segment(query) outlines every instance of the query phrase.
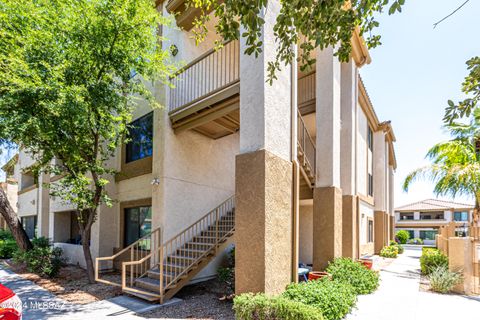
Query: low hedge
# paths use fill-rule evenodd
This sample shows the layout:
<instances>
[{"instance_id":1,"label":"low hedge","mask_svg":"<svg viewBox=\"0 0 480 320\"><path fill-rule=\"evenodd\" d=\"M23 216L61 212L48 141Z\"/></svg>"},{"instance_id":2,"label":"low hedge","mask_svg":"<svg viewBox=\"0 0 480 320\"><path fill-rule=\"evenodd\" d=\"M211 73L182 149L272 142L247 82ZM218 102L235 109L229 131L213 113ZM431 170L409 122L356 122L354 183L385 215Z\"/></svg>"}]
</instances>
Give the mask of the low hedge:
<instances>
[{"instance_id":1,"label":"low hedge","mask_svg":"<svg viewBox=\"0 0 480 320\"><path fill-rule=\"evenodd\" d=\"M424 243L424 241L422 239L418 238L412 238L414 239L410 239L408 242L408 244L419 245L423 245Z\"/></svg>"},{"instance_id":2,"label":"low hedge","mask_svg":"<svg viewBox=\"0 0 480 320\"><path fill-rule=\"evenodd\" d=\"M389 242L389 245L392 246L396 246L398 249L398 254L400 254L404 253L404 249L403 246L395 241L393 241L393 240Z\"/></svg>"},{"instance_id":3,"label":"low hedge","mask_svg":"<svg viewBox=\"0 0 480 320\"><path fill-rule=\"evenodd\" d=\"M357 296L354 288L350 285L346 283L329 279L325 277L317 280L298 283L299 284L290 284L283 294L283 297L296 302L300 302L318 309L326 320L334 320L341 319L350 312L351 308L355 306L357 300Z\"/></svg>"},{"instance_id":4,"label":"low hedge","mask_svg":"<svg viewBox=\"0 0 480 320\"><path fill-rule=\"evenodd\" d=\"M405 230L400 230L396 233L395 237L401 245L402 244L406 244L410 237L410 234Z\"/></svg>"},{"instance_id":5,"label":"low hedge","mask_svg":"<svg viewBox=\"0 0 480 320\"><path fill-rule=\"evenodd\" d=\"M29 271L37 274L43 277L55 277L58 273L60 269L64 264L64 260L62 257L62 249L52 245L47 238L41 237L32 239L33 248L25 252L21 251L17 251L14 256L15 263L24 263Z\"/></svg>"},{"instance_id":6,"label":"low hedge","mask_svg":"<svg viewBox=\"0 0 480 320\"><path fill-rule=\"evenodd\" d=\"M290 300L283 297L268 297L263 294L257 294L247 293L235 297L233 308L235 312L237 320L309 320L325 320L321 313L317 308L295 301Z\"/></svg>"},{"instance_id":7,"label":"low hedge","mask_svg":"<svg viewBox=\"0 0 480 320\"><path fill-rule=\"evenodd\" d=\"M389 258L397 258L399 251L399 250L398 246L386 246L382 248L379 255L382 257Z\"/></svg>"},{"instance_id":8,"label":"low hedge","mask_svg":"<svg viewBox=\"0 0 480 320\"><path fill-rule=\"evenodd\" d=\"M336 258L332 263L331 261L325 271L332 275L333 280L349 284L354 288L356 294L368 294L376 290L379 285L379 275L378 273L367 268L360 263L349 258Z\"/></svg>"},{"instance_id":9,"label":"low hedge","mask_svg":"<svg viewBox=\"0 0 480 320\"><path fill-rule=\"evenodd\" d=\"M422 254L420 258L420 262L421 270L422 274L427 275L431 273L435 268L443 266L448 268L448 257L441 252L437 249L433 248L422 248Z\"/></svg>"}]
</instances>

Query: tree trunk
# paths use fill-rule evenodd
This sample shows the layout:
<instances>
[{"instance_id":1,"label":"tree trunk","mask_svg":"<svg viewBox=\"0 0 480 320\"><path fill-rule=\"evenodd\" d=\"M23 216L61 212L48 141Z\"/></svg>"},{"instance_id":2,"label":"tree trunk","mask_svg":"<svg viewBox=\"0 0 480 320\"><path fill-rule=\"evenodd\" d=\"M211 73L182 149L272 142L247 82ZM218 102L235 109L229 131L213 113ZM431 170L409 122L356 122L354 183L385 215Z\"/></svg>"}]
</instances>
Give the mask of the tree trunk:
<instances>
[{"instance_id":1,"label":"tree trunk","mask_svg":"<svg viewBox=\"0 0 480 320\"><path fill-rule=\"evenodd\" d=\"M24 251L27 251L33 248L32 244L27 235L16 214L12 208L9 202L6 194L4 190L0 187L0 212L7 224L19 248Z\"/></svg>"},{"instance_id":2,"label":"tree trunk","mask_svg":"<svg viewBox=\"0 0 480 320\"><path fill-rule=\"evenodd\" d=\"M82 237L82 244L86 265L86 269L88 277L89 283L93 284L94 282L95 284L95 274L93 261L90 249L90 243L91 233L89 228L88 230L84 230L81 235Z\"/></svg>"}]
</instances>

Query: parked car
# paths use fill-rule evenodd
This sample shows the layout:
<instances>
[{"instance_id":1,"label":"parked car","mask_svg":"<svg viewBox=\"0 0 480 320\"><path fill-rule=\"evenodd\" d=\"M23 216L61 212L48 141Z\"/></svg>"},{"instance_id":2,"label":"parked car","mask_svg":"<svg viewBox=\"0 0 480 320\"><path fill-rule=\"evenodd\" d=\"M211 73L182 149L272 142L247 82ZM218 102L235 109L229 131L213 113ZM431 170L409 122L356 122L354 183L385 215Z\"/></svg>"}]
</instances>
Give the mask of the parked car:
<instances>
[{"instance_id":1,"label":"parked car","mask_svg":"<svg viewBox=\"0 0 480 320\"><path fill-rule=\"evenodd\" d=\"M21 301L17 295L10 289L0 284L0 320L22 320L22 305Z\"/></svg>"}]
</instances>

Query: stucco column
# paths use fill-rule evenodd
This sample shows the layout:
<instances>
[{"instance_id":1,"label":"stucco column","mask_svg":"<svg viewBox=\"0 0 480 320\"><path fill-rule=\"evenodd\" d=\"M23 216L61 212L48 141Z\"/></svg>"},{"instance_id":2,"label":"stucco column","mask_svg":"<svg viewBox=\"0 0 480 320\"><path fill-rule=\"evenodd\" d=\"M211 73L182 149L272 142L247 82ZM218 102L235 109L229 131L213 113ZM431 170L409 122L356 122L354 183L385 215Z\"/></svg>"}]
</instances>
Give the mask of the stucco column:
<instances>
[{"instance_id":1,"label":"stucco column","mask_svg":"<svg viewBox=\"0 0 480 320\"><path fill-rule=\"evenodd\" d=\"M37 199L38 203L37 210L37 222L38 232L37 236L51 238L53 238L53 234L49 233L50 197L50 190L48 186L51 177L47 174L41 174L39 178L38 189L38 195Z\"/></svg>"},{"instance_id":2,"label":"stucco column","mask_svg":"<svg viewBox=\"0 0 480 320\"><path fill-rule=\"evenodd\" d=\"M269 1L267 7L263 12L265 22L262 33L263 51L258 57L245 55L240 56L240 76L241 80L240 99L240 153L236 158L236 229L235 234L236 252L236 294L247 292L264 292L268 294L277 294L284 291L286 285L291 282L292 240L292 173L290 132L291 122L290 68L283 66L272 86L266 83L267 63L273 60L277 49L274 39L273 27L280 8L280 1ZM245 51L245 39L241 39L240 53Z\"/></svg>"},{"instance_id":3,"label":"stucco column","mask_svg":"<svg viewBox=\"0 0 480 320\"><path fill-rule=\"evenodd\" d=\"M337 57L333 55L334 49L330 47L317 52L316 75L316 180L313 201L313 266L315 270L320 270L326 267L328 262L334 258L342 255L342 191L340 187L340 139L341 117L341 67Z\"/></svg>"},{"instance_id":4,"label":"stucco column","mask_svg":"<svg viewBox=\"0 0 480 320\"><path fill-rule=\"evenodd\" d=\"M358 77L357 68L355 63L352 59L350 62L341 64L341 135L340 139L341 147L341 160L340 176L341 188L343 192L342 205L342 255L347 257L358 258L358 232L357 220L358 210L357 206L356 173L356 155L357 110L358 96L357 85Z\"/></svg>"},{"instance_id":5,"label":"stucco column","mask_svg":"<svg viewBox=\"0 0 480 320\"><path fill-rule=\"evenodd\" d=\"M388 197L389 193L387 189L388 181L388 164L387 153L388 155L387 145L385 139L385 132L381 130L374 133L373 160L373 186L375 206L374 223L375 227L374 242L375 253L379 253L383 246L388 244L388 231L387 213Z\"/></svg>"}]
</instances>

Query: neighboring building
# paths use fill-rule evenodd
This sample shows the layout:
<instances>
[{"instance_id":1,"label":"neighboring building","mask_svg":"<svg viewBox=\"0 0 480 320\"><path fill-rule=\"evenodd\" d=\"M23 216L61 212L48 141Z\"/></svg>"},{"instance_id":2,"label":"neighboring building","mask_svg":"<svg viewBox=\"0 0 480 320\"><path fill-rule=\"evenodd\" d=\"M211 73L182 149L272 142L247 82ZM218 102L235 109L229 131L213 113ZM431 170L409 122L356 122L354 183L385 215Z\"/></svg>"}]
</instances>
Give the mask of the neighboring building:
<instances>
[{"instance_id":1,"label":"neighboring building","mask_svg":"<svg viewBox=\"0 0 480 320\"><path fill-rule=\"evenodd\" d=\"M425 244L435 244L435 236L438 232L439 227L446 225L453 221L457 224L457 235L465 234L468 226L472 220L473 209L473 205L435 199L425 200L405 205L395 209L395 231L404 230L409 232L411 238L419 238L423 240Z\"/></svg>"},{"instance_id":2,"label":"neighboring building","mask_svg":"<svg viewBox=\"0 0 480 320\"><path fill-rule=\"evenodd\" d=\"M189 281L212 277L224 259L223 250L230 244L236 244L236 292L259 291L276 294L295 278L299 263L312 264L315 270L323 269L329 260L340 256L359 257L376 253L393 237L393 180L396 163L393 145L395 138L390 122L379 122L358 72L359 68L371 60L364 42L357 32L352 39L352 60L341 64L331 49L315 52L318 64L306 74L286 66L278 74L278 80L271 86L265 82L267 64L274 56L276 50L270 23L265 24L264 47L258 58L244 55L244 40L227 43L219 52L213 49L217 34L210 32L206 40L197 47L190 31L193 11L177 5L183 1L170 1L159 4L159 11L166 15L173 11L182 11L175 18L181 29L163 29L162 34L169 41L162 44L166 50L173 44L179 49L175 61L190 61L173 81L175 88L158 84L152 90L164 108L153 110L142 104L134 112L132 125L140 129L131 131L131 142L119 149L115 158L109 164L120 172L107 187L110 195L117 200L111 208L101 207L92 231L91 250L94 257L107 257L99 262L99 270L122 266L121 261L128 261L124 291L147 298L170 297ZM19 186L19 215L23 217L35 215L38 235L46 236L64 249L64 253L70 262L84 265L81 243L76 226L74 208L60 199L49 197L46 186L60 180L61 176L32 176L29 170L34 161L22 149L18 160ZM273 21L278 13L274 9L265 11L267 21ZM164 280L160 290L159 276ZM148 278L136 276L144 273Z\"/></svg>"},{"instance_id":3,"label":"neighboring building","mask_svg":"<svg viewBox=\"0 0 480 320\"><path fill-rule=\"evenodd\" d=\"M17 196L18 188L17 181L15 177L15 165L18 159L18 153L11 158L7 162L1 169L5 172L5 181L0 183L0 187L5 191L8 200L13 210L17 213L17 202L18 194ZM6 222L0 214L0 229L8 229Z\"/></svg>"}]
</instances>

